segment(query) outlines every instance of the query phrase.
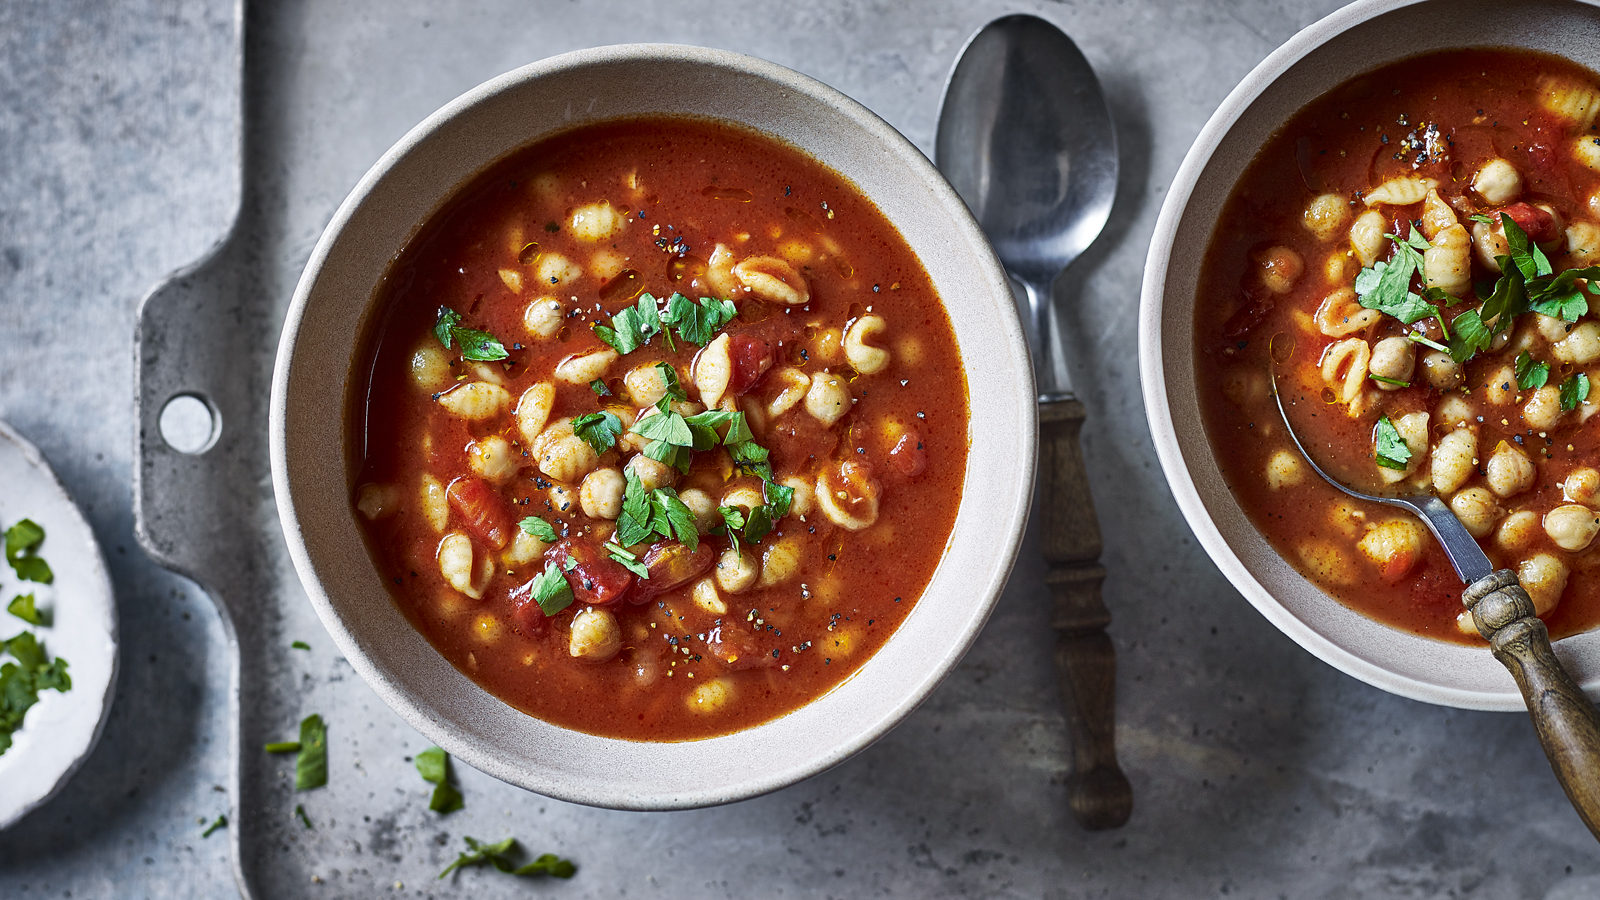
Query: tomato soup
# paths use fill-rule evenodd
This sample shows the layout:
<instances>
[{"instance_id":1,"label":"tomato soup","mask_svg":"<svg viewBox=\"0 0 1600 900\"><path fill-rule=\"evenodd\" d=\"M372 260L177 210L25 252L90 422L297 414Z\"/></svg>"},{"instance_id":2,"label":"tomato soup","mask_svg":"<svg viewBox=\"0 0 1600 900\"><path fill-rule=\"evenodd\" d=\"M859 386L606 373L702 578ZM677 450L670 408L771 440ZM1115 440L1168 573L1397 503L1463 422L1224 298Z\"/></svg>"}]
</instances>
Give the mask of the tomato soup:
<instances>
[{"instance_id":1,"label":"tomato soup","mask_svg":"<svg viewBox=\"0 0 1600 900\"><path fill-rule=\"evenodd\" d=\"M1497 567L1514 569L1554 636L1571 635L1600 623L1600 420L1590 421L1600 406L1600 217L1600 77L1561 58L1482 48L1418 56L1353 79L1310 104L1268 142L1242 176L1215 229L1201 279L1194 327L1204 420L1228 484L1264 535L1304 574L1343 604L1396 627L1452 642L1481 641L1460 601L1462 585L1431 535L1401 511L1350 499L1309 472L1282 426L1271 392L1274 374L1295 429L1319 464L1359 490L1392 495L1434 492L1454 510Z\"/></svg>"},{"instance_id":2,"label":"tomato soup","mask_svg":"<svg viewBox=\"0 0 1600 900\"><path fill-rule=\"evenodd\" d=\"M456 668L512 706L563 727L634 740L695 740L753 726L810 702L850 676L895 632L930 580L953 527L967 461L968 393L951 325L929 278L901 236L850 182L791 147L747 130L703 120L652 118L584 126L522 149L480 175L430 218L390 267L364 337L363 371L348 399L351 497L376 567L405 615Z\"/></svg>"}]
</instances>

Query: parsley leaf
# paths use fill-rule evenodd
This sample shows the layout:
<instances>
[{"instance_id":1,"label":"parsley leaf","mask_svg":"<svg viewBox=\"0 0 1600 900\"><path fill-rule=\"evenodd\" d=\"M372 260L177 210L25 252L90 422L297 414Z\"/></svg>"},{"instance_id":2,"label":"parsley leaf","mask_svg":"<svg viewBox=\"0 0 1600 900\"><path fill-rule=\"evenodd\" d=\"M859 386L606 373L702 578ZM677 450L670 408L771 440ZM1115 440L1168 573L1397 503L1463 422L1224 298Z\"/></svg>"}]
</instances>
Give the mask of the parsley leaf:
<instances>
[{"instance_id":1,"label":"parsley leaf","mask_svg":"<svg viewBox=\"0 0 1600 900\"><path fill-rule=\"evenodd\" d=\"M656 368L662 372L662 377L666 384L665 398L671 400L686 401L688 396L679 379L676 369L670 364L664 361L660 361L655 364Z\"/></svg>"},{"instance_id":2,"label":"parsley leaf","mask_svg":"<svg viewBox=\"0 0 1600 900\"><path fill-rule=\"evenodd\" d=\"M1412 455L1412 452L1388 417L1385 416L1379 419L1375 429L1376 457L1377 464L1387 468L1404 471Z\"/></svg>"},{"instance_id":3,"label":"parsley leaf","mask_svg":"<svg viewBox=\"0 0 1600 900\"><path fill-rule=\"evenodd\" d=\"M1524 351L1515 358L1515 373L1517 386L1523 390L1538 389L1546 384L1549 374L1549 363L1542 361L1536 362L1532 359L1530 354Z\"/></svg>"},{"instance_id":4,"label":"parsley leaf","mask_svg":"<svg viewBox=\"0 0 1600 900\"><path fill-rule=\"evenodd\" d=\"M620 418L608 410L580 415L571 421L574 433L592 447L596 453L604 453L614 447L623 429Z\"/></svg>"},{"instance_id":5,"label":"parsley leaf","mask_svg":"<svg viewBox=\"0 0 1600 900\"><path fill-rule=\"evenodd\" d=\"M46 625L45 616L37 609L35 595L31 593L14 597L7 607L9 613L35 626L41 626Z\"/></svg>"},{"instance_id":6,"label":"parsley leaf","mask_svg":"<svg viewBox=\"0 0 1600 900\"><path fill-rule=\"evenodd\" d=\"M590 389L599 397L611 396L612 392L606 385L603 379L597 378L589 383Z\"/></svg>"},{"instance_id":7,"label":"parsley leaf","mask_svg":"<svg viewBox=\"0 0 1600 900\"><path fill-rule=\"evenodd\" d=\"M297 804L294 811L296 816L301 822L304 828L308 830L313 830L313 825L305 811L303 804Z\"/></svg>"},{"instance_id":8,"label":"parsley leaf","mask_svg":"<svg viewBox=\"0 0 1600 900\"><path fill-rule=\"evenodd\" d=\"M617 521L614 543L620 547L628 547L646 542L654 535L683 543L692 551L698 549L699 535L693 514L671 487L662 487L647 491L635 472L630 469L626 473L626 486L622 511Z\"/></svg>"},{"instance_id":9,"label":"parsley leaf","mask_svg":"<svg viewBox=\"0 0 1600 900\"><path fill-rule=\"evenodd\" d=\"M206 838L219 829L227 826L228 822L226 815L219 815L202 833L201 838Z\"/></svg>"},{"instance_id":10,"label":"parsley leaf","mask_svg":"<svg viewBox=\"0 0 1600 900\"><path fill-rule=\"evenodd\" d=\"M22 580L48 584L53 583L53 573L47 563L37 555L37 550L45 537L44 529L29 519L22 519L5 532L5 558Z\"/></svg>"},{"instance_id":11,"label":"parsley leaf","mask_svg":"<svg viewBox=\"0 0 1600 900\"><path fill-rule=\"evenodd\" d=\"M1600 298L1600 266L1591 266L1584 269L1568 270L1549 278L1538 278L1528 284L1529 310L1575 323L1589 308L1589 301L1584 296L1584 290L1576 284L1577 280L1584 279L1588 282L1587 291Z\"/></svg>"},{"instance_id":12,"label":"parsley leaf","mask_svg":"<svg viewBox=\"0 0 1600 900\"><path fill-rule=\"evenodd\" d=\"M326 728L319 714L312 714L300 722L300 747L296 762L296 791L307 790L325 786L327 782L327 763Z\"/></svg>"},{"instance_id":13,"label":"parsley leaf","mask_svg":"<svg viewBox=\"0 0 1600 900\"><path fill-rule=\"evenodd\" d=\"M302 745L299 741L285 741L281 742L273 742L265 744L263 748L265 752L271 754L296 753L300 750Z\"/></svg>"},{"instance_id":14,"label":"parsley leaf","mask_svg":"<svg viewBox=\"0 0 1600 900\"><path fill-rule=\"evenodd\" d=\"M67 671L68 663L59 657L51 660L33 633L24 631L9 639L0 641L0 653L9 653L16 661L0 665L0 756L12 745L12 734L22 726L26 712L38 702L38 691L52 689L65 693L71 689L71 679Z\"/></svg>"},{"instance_id":15,"label":"parsley leaf","mask_svg":"<svg viewBox=\"0 0 1600 900\"><path fill-rule=\"evenodd\" d=\"M702 297L697 304L680 293L675 293L669 299L663 321L676 329L683 340L701 346L708 344L722 326L736 316L737 310L732 301Z\"/></svg>"},{"instance_id":16,"label":"parsley leaf","mask_svg":"<svg viewBox=\"0 0 1600 900\"><path fill-rule=\"evenodd\" d=\"M624 501L621 512L617 520L616 543L623 546L631 546L644 542L651 535L649 497L635 471L630 467L625 470L625 490Z\"/></svg>"},{"instance_id":17,"label":"parsley leaf","mask_svg":"<svg viewBox=\"0 0 1600 900\"><path fill-rule=\"evenodd\" d=\"M533 579L531 588L534 599L547 617L555 615L570 606L574 599L570 586L563 572L559 570L555 563L549 562L541 573Z\"/></svg>"},{"instance_id":18,"label":"parsley leaf","mask_svg":"<svg viewBox=\"0 0 1600 900\"><path fill-rule=\"evenodd\" d=\"M417 754L414 761L417 771L426 782L435 785L429 804L430 810L441 813L447 813L465 808L460 791L450 784L450 770L448 754L436 745Z\"/></svg>"},{"instance_id":19,"label":"parsley leaf","mask_svg":"<svg viewBox=\"0 0 1600 900\"><path fill-rule=\"evenodd\" d=\"M739 532L746 528L746 519L742 510L737 507L729 506L720 506L718 511L724 521L722 527L729 538L733 551L738 552L740 543Z\"/></svg>"},{"instance_id":20,"label":"parsley leaf","mask_svg":"<svg viewBox=\"0 0 1600 900\"><path fill-rule=\"evenodd\" d=\"M463 359L475 361L494 361L506 359L509 354L505 347L491 333L460 327L461 315L447 306L440 306L434 330L435 336L446 349L452 348L452 341L460 342Z\"/></svg>"},{"instance_id":21,"label":"parsley leaf","mask_svg":"<svg viewBox=\"0 0 1600 900\"><path fill-rule=\"evenodd\" d=\"M1585 373L1576 373L1564 381L1560 387L1560 407L1564 412L1576 409L1578 405L1587 399L1590 389L1590 381Z\"/></svg>"},{"instance_id":22,"label":"parsley leaf","mask_svg":"<svg viewBox=\"0 0 1600 900\"><path fill-rule=\"evenodd\" d=\"M442 879L458 868L491 864L497 871L518 876L537 875L547 875L559 878L570 878L577 872L574 864L553 854L542 854L532 861L517 867L509 856L517 847L517 841L512 837L493 844L487 844L469 836L463 836L469 850L459 854L457 859L437 876Z\"/></svg>"},{"instance_id":23,"label":"parsley leaf","mask_svg":"<svg viewBox=\"0 0 1600 900\"><path fill-rule=\"evenodd\" d=\"M1373 267L1363 269L1355 280L1354 286L1360 306L1377 310L1409 324L1424 318L1441 315L1438 308L1410 290L1413 276L1422 268L1423 258L1418 249L1428 249L1426 241L1415 231L1404 240L1392 235L1386 236L1395 243L1397 252L1391 261L1377 261Z\"/></svg>"},{"instance_id":24,"label":"parsley leaf","mask_svg":"<svg viewBox=\"0 0 1600 900\"><path fill-rule=\"evenodd\" d=\"M1489 348L1493 335L1489 328L1484 324L1479 310L1469 309L1456 317L1452 323L1454 331L1449 343L1449 354L1458 364L1463 365L1480 351Z\"/></svg>"},{"instance_id":25,"label":"parsley leaf","mask_svg":"<svg viewBox=\"0 0 1600 900\"><path fill-rule=\"evenodd\" d=\"M656 406L657 412L647 416L641 416L635 423L631 431L649 440L664 442L676 447L693 447L693 434L683 416L669 409L665 398Z\"/></svg>"},{"instance_id":26,"label":"parsley leaf","mask_svg":"<svg viewBox=\"0 0 1600 900\"><path fill-rule=\"evenodd\" d=\"M523 519L518 523L521 530L531 536L552 544L557 540L557 534L554 528L550 523L538 516L530 516Z\"/></svg>"},{"instance_id":27,"label":"parsley leaf","mask_svg":"<svg viewBox=\"0 0 1600 900\"><path fill-rule=\"evenodd\" d=\"M291 649L310 650L311 648L309 644L300 640L296 640L291 643Z\"/></svg>"},{"instance_id":28,"label":"parsley leaf","mask_svg":"<svg viewBox=\"0 0 1600 900\"><path fill-rule=\"evenodd\" d=\"M734 464L747 473L755 475L766 481L772 481L773 473L769 460L770 453L767 449L751 441L745 441L726 445L727 449Z\"/></svg>"},{"instance_id":29,"label":"parsley leaf","mask_svg":"<svg viewBox=\"0 0 1600 900\"><path fill-rule=\"evenodd\" d=\"M640 297L636 306L625 308L613 316L611 327L595 325L593 329L597 336L620 354L625 355L647 343L662 330L660 314L653 295L644 292Z\"/></svg>"},{"instance_id":30,"label":"parsley leaf","mask_svg":"<svg viewBox=\"0 0 1600 900\"><path fill-rule=\"evenodd\" d=\"M608 553L611 559L615 561L642 579L649 579L649 568L641 562L637 556L626 549L612 542L607 542L603 547Z\"/></svg>"}]
</instances>

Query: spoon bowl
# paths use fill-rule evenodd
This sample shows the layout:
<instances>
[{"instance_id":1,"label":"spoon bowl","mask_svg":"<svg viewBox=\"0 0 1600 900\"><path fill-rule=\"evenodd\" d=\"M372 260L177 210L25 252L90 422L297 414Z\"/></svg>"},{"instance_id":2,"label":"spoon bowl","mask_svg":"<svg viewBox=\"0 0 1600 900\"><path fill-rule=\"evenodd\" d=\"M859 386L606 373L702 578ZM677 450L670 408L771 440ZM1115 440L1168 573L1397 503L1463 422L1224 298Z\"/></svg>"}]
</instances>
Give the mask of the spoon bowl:
<instances>
[{"instance_id":1,"label":"spoon bowl","mask_svg":"<svg viewBox=\"0 0 1600 900\"><path fill-rule=\"evenodd\" d=\"M1072 40L1047 21L1030 15L1010 15L991 22L969 40L951 74L943 101L934 152L940 169L977 218L1009 273L1026 287L1029 305L1023 316L1042 394L1070 392L1060 354L1045 337L1050 335L1051 284L1100 234L1110 214L1118 176L1118 155L1114 124L1094 71Z\"/></svg>"}]
</instances>

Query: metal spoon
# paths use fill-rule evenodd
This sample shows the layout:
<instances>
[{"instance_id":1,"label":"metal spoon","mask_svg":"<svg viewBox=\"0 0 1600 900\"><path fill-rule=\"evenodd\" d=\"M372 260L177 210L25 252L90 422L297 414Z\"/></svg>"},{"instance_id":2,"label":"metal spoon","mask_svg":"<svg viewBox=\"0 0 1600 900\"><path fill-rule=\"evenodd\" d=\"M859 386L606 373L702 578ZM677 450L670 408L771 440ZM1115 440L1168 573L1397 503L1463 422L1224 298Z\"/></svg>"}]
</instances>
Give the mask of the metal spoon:
<instances>
[{"instance_id":1,"label":"metal spoon","mask_svg":"<svg viewBox=\"0 0 1600 900\"><path fill-rule=\"evenodd\" d=\"M968 40L946 86L936 140L936 162L980 222L1010 274L1025 286L1028 305L1022 312L1040 394L1042 544L1055 604L1052 626L1061 632L1055 652L1075 759L1068 783L1068 802L1081 825L1092 829L1115 828L1126 822L1132 807L1131 787L1116 762L1114 742L1115 651L1105 630L1110 618L1099 592L1106 570L1097 563L1102 547L1077 436L1085 413L1068 380L1052 297L1053 282L1102 231L1114 199L1118 167L1115 130L1094 72L1072 41L1044 19L1016 14L992 21Z\"/></svg>"},{"instance_id":2,"label":"metal spoon","mask_svg":"<svg viewBox=\"0 0 1600 900\"><path fill-rule=\"evenodd\" d=\"M1354 490L1325 472L1304 448L1293 428L1276 381L1276 373L1269 370L1273 395L1289 436L1312 470L1325 481L1352 497L1408 510L1419 516L1438 541L1466 587L1462 598L1480 633L1489 643L1494 656L1509 670L1522 693L1540 741L1564 791L1589 830L1600 839L1600 715L1554 655L1545 624L1535 614L1535 606L1511 569L1495 570L1482 549L1447 505L1431 493L1399 497L1376 496Z\"/></svg>"}]
</instances>

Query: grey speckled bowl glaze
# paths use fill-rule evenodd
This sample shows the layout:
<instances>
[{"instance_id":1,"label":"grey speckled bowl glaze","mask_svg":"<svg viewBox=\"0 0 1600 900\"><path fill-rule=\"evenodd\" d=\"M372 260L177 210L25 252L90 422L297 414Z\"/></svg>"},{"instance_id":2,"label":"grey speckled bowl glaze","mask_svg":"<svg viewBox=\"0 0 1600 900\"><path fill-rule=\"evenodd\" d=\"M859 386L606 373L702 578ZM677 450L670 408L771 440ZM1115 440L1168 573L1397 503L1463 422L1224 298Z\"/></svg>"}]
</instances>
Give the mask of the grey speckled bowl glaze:
<instances>
[{"instance_id":1,"label":"grey speckled bowl glaze","mask_svg":"<svg viewBox=\"0 0 1600 900\"><path fill-rule=\"evenodd\" d=\"M1032 378L1007 279L980 231L957 196L919 150L871 112L821 83L776 65L733 53L670 45L626 45L567 54L500 76L453 101L407 134L368 172L337 212L310 258L290 307L274 374L270 419L273 480L285 536L300 577L328 630L354 667L393 709L457 758L500 779L563 800L624 809L666 809L710 805L753 796L806 778L862 749L910 713L954 666L984 624L1009 572L1026 518L1034 468L1035 424ZM954 323L972 398L969 460L956 527L930 587L895 636L858 673L824 697L786 716L743 732L689 743L642 743L594 737L550 725L504 705L449 665L401 615L371 565L348 499L342 403L360 328L385 267L432 211L477 172L521 145L582 123L645 114L684 114L717 118L750 126L797 146L853 181L901 231L930 274Z\"/></svg>"},{"instance_id":2,"label":"grey speckled bowl glaze","mask_svg":"<svg viewBox=\"0 0 1600 900\"><path fill-rule=\"evenodd\" d=\"M1493 46L1527 48L1561 55L1600 71L1600 6L1577 0L1531 0L1509 4L1498 0L1368 0L1350 5L1305 29L1263 61L1225 100L1201 132L1173 181L1153 236L1141 298L1140 363L1145 404L1157 452L1179 506L1201 544L1233 584L1279 629L1330 665L1384 690L1427 702L1473 709L1522 710L1525 705L1509 674L1486 649L1452 645L1398 631L1345 608L1300 576L1259 534L1226 487L1201 423L1194 378L1193 307L1200 263L1220 210L1245 166L1269 136L1309 101L1355 75L1419 53L1454 47ZM1579 684L1593 695L1600 690L1600 633L1592 632L1558 641L1555 650Z\"/></svg>"}]
</instances>

